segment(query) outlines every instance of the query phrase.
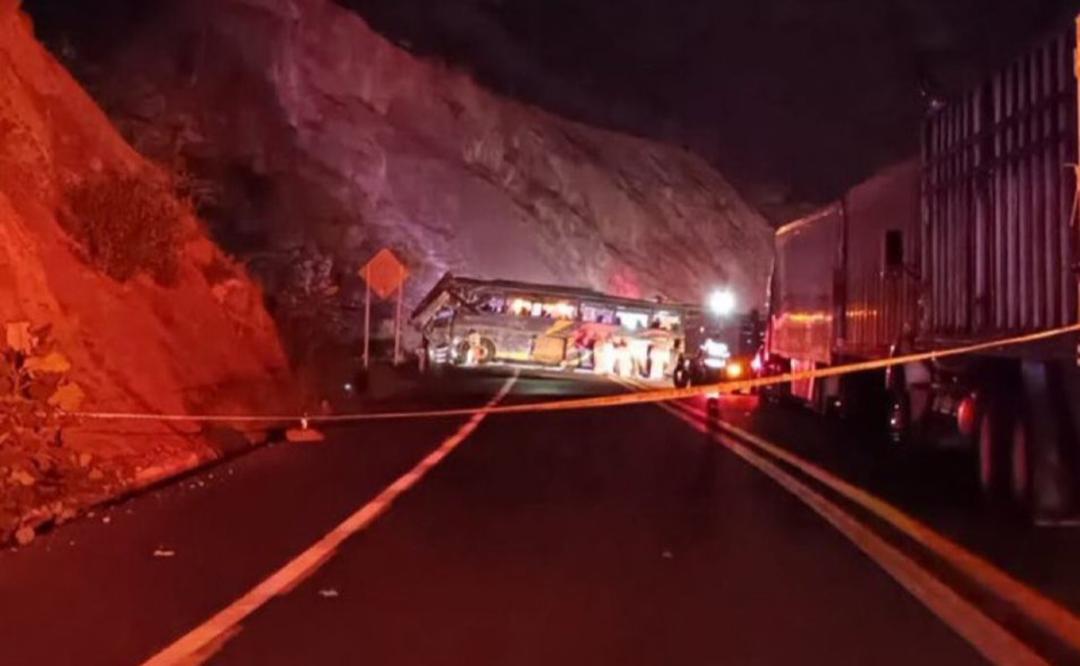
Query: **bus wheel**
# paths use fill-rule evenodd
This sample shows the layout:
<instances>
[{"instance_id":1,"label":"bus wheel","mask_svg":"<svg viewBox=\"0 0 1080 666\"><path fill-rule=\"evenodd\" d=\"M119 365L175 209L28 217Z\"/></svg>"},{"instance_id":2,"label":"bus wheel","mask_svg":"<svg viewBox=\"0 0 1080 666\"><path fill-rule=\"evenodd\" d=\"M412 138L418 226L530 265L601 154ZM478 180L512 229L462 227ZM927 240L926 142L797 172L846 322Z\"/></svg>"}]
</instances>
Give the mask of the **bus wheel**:
<instances>
[{"instance_id":1,"label":"bus wheel","mask_svg":"<svg viewBox=\"0 0 1080 666\"><path fill-rule=\"evenodd\" d=\"M1007 463L1005 440L1007 425L1001 417L994 405L990 404L983 408L976 436L976 455L977 477L980 492L984 498L990 499L995 498L1004 486Z\"/></svg>"},{"instance_id":2,"label":"bus wheel","mask_svg":"<svg viewBox=\"0 0 1080 666\"><path fill-rule=\"evenodd\" d=\"M1024 416L1021 412L1014 421L1012 428L1008 454L1009 470L1009 487L1011 499L1019 507L1026 510L1030 508L1032 500L1032 454L1030 433Z\"/></svg>"},{"instance_id":3,"label":"bus wheel","mask_svg":"<svg viewBox=\"0 0 1080 666\"><path fill-rule=\"evenodd\" d=\"M494 362L496 355L496 348L494 342L487 338L481 339L480 348L477 360L477 364L484 364Z\"/></svg>"}]
</instances>

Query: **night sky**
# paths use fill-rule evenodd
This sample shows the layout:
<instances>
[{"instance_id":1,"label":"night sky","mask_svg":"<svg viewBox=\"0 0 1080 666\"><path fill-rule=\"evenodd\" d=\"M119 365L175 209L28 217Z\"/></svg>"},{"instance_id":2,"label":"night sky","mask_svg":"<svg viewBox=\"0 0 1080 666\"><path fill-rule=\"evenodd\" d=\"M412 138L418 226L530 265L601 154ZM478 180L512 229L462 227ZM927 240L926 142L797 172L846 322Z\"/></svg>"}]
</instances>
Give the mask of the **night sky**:
<instances>
[{"instance_id":1,"label":"night sky","mask_svg":"<svg viewBox=\"0 0 1080 666\"><path fill-rule=\"evenodd\" d=\"M486 84L502 92L582 121L685 145L713 162L756 203L777 218L783 218L791 203L822 202L887 163L915 154L919 123L930 96L947 96L1011 55L1048 26L1067 23L1069 9L1080 5L1080 0L500 0L338 0L364 15L377 29L413 51L440 58L471 71ZM87 52L104 49L138 26L140 14L151 11L154 4L135 0L102 0L82 3L58 0L26 0L46 34L90 42Z\"/></svg>"}]
</instances>

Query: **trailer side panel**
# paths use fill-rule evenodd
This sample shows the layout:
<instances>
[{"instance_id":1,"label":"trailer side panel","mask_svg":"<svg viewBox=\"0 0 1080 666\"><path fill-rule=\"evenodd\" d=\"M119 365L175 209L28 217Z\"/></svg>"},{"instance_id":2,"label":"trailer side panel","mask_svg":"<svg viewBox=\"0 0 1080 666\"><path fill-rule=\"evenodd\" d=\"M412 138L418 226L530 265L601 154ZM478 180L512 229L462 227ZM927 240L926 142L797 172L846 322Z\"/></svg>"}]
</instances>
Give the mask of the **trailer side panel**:
<instances>
[{"instance_id":1,"label":"trailer side panel","mask_svg":"<svg viewBox=\"0 0 1080 666\"><path fill-rule=\"evenodd\" d=\"M923 131L923 250L921 268L924 283L925 313L922 334L930 345L946 341L984 339L1066 325L1077 319L1077 293L1070 267L1074 261L1072 240L1075 187L1077 86L1073 67L1075 31L1069 30L1050 38L929 119Z\"/></svg>"},{"instance_id":2,"label":"trailer side panel","mask_svg":"<svg viewBox=\"0 0 1080 666\"><path fill-rule=\"evenodd\" d=\"M836 335L837 313L842 306L837 297L840 260L842 251L843 217L842 205L832 205L808 217L788 224L776 233L776 260L773 286L776 292L772 297L775 307L772 313L772 332L770 336L770 352L790 360L823 364L831 364Z\"/></svg>"},{"instance_id":3,"label":"trailer side panel","mask_svg":"<svg viewBox=\"0 0 1080 666\"><path fill-rule=\"evenodd\" d=\"M887 356L892 346L900 342L905 333L913 331L918 296L920 167L916 159L888 168L849 191L844 200L846 224L844 324L837 342L838 353L853 359L869 359Z\"/></svg>"}]
</instances>

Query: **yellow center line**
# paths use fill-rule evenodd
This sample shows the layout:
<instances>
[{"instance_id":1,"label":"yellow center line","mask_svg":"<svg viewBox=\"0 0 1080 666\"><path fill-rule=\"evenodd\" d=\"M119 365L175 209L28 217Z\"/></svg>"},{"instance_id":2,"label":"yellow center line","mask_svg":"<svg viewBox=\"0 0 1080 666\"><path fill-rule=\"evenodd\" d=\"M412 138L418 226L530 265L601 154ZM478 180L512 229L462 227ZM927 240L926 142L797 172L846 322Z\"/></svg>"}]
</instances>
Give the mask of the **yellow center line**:
<instances>
[{"instance_id":1,"label":"yellow center line","mask_svg":"<svg viewBox=\"0 0 1080 666\"><path fill-rule=\"evenodd\" d=\"M1016 607L1046 631L1080 654L1080 619L1062 606L1011 576L986 560L967 550L891 504L772 443L726 422L717 421L720 428L789 464L870 512L947 562L960 573L965 575L1001 599Z\"/></svg>"},{"instance_id":2,"label":"yellow center line","mask_svg":"<svg viewBox=\"0 0 1080 666\"><path fill-rule=\"evenodd\" d=\"M717 441L754 467L772 479L819 515L850 541L936 616L990 661L997 664L1025 665L1044 664L1048 662L933 575L841 508L751 448L729 438L715 437ZM709 433L708 426L699 419L670 405L660 403L659 407L703 433Z\"/></svg>"},{"instance_id":3,"label":"yellow center line","mask_svg":"<svg viewBox=\"0 0 1080 666\"><path fill-rule=\"evenodd\" d=\"M1053 637L1080 654L1080 620L1067 609L1011 576L986 560L960 546L898 508L779 446L722 420L715 419L716 426L728 434L793 467L879 518L948 564L956 571L996 597L1012 606ZM681 403L656 404L673 414L676 408L697 414L697 418L711 418L697 407ZM631 388L639 388L643 385L632 382L619 382ZM730 448L731 441L717 436L717 440Z\"/></svg>"}]
</instances>

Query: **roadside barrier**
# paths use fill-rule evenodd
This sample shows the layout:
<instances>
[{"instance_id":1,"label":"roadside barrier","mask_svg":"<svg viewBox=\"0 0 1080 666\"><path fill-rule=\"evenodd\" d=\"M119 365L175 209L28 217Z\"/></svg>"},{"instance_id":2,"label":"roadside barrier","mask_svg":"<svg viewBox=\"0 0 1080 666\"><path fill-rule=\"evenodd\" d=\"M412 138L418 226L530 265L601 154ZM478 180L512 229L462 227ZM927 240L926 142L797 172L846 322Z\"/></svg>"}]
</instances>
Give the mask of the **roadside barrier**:
<instances>
[{"instance_id":1,"label":"roadside barrier","mask_svg":"<svg viewBox=\"0 0 1080 666\"><path fill-rule=\"evenodd\" d=\"M801 380L824 378L946 358L1043 341L1080 331L1079 323L1063 327L991 341L856 363L758 378L684 388L658 389L635 393L496 406L492 407L321 415L293 414L263 415L203 415L81 411L66 413L69 417L89 421L109 421L226 424L264 424L270 426L298 423L302 428L322 424L345 424L369 421L456 417L483 414L511 414L551 412L614 407L672 401L719 393L731 393Z\"/></svg>"}]
</instances>

